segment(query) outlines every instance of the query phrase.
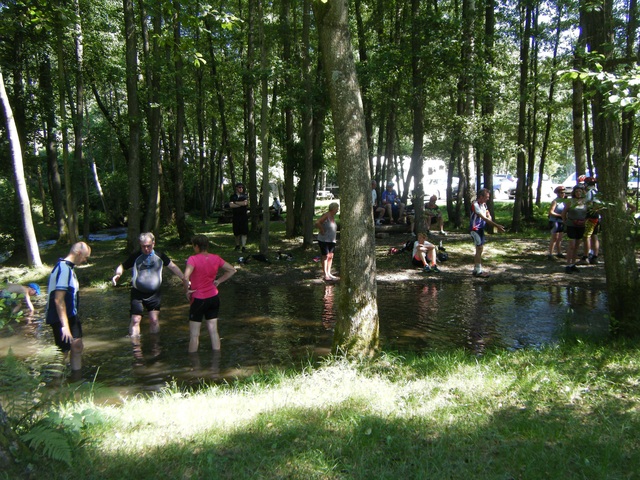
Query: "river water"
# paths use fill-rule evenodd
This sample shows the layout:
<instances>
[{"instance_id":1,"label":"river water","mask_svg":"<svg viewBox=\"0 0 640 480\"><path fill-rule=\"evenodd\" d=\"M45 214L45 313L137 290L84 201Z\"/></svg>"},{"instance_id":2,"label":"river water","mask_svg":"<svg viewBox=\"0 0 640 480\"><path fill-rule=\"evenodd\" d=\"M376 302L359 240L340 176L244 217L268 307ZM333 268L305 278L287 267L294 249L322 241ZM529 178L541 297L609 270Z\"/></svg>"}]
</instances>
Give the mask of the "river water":
<instances>
[{"instance_id":1,"label":"river water","mask_svg":"<svg viewBox=\"0 0 640 480\"><path fill-rule=\"evenodd\" d=\"M128 337L129 290L125 287L102 289L82 288L81 297L85 351L83 358L83 378L109 387L111 397L159 390L172 381L185 385L227 380L248 375L274 365L299 365L330 353L333 326L335 320L334 303L339 285L240 285L232 281L222 286L219 327L223 347L219 355L212 355L208 334L203 325L199 354L188 356L188 306L179 287L164 286L160 334L148 334L148 319L143 317L141 344L135 347ZM445 284L433 279L424 283L380 284L378 294L381 344L384 348L401 352L424 352L461 348L479 354L491 347L514 349L552 344L568 336L604 338L608 335L606 296L604 292L572 287L549 286L489 285L476 282ZM18 358L32 358L53 344L50 328L38 318L30 324L22 323L0 333L0 358L6 356L10 348Z\"/></svg>"}]
</instances>

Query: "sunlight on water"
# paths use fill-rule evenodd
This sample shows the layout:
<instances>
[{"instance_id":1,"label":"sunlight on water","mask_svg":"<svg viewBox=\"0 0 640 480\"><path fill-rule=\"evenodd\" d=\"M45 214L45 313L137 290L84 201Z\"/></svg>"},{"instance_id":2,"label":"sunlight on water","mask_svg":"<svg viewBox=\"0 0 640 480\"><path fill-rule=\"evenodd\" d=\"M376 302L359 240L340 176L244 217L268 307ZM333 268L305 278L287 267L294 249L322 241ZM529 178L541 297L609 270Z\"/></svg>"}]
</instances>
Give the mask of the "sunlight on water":
<instances>
[{"instance_id":1,"label":"sunlight on water","mask_svg":"<svg viewBox=\"0 0 640 480\"><path fill-rule=\"evenodd\" d=\"M111 389L105 396L112 399L128 394L159 390L172 381L192 385L250 375L272 365L300 365L311 357L318 358L330 352L339 285L256 286L230 282L221 289L221 307L219 321L222 349L220 355L213 355L206 330L202 329L199 354L188 356L188 307L180 288L165 286L161 316L161 332L157 335L148 334L148 320L143 317L141 342L135 346L128 337L129 313L129 291L125 286L103 290L83 288L81 304L85 347L83 377L88 380L94 379ZM385 348L402 352L416 352L460 348L479 353L490 347L513 349L551 344L566 336L607 337L606 295L602 292L569 287L527 287L516 285L491 285L475 283L446 284L430 281L379 285L378 296L381 342ZM53 344L50 328L39 319L29 325L19 323L11 332L5 329L0 336L0 356L5 356L10 348L18 358L27 358Z\"/></svg>"}]
</instances>

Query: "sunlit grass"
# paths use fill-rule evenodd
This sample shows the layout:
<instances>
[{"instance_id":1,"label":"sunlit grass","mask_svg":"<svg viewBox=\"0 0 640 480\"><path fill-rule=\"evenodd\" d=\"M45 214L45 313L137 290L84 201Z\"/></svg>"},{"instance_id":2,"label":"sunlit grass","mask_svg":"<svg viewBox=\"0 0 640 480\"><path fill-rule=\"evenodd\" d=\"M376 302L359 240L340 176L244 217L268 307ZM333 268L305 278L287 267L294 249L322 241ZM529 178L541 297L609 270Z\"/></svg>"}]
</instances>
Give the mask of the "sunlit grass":
<instances>
[{"instance_id":1,"label":"sunlit grass","mask_svg":"<svg viewBox=\"0 0 640 480\"><path fill-rule=\"evenodd\" d=\"M518 352L499 351L478 357L459 351L402 357L385 353L372 362L352 363L334 357L317 367L305 366L295 370L270 370L232 384L205 386L194 392L173 384L154 396L125 399L121 405L96 405L89 401L61 406L62 415L93 409L102 420L87 426L85 446L77 452L74 470L56 472L51 478L120 478L124 475L157 479L160 472L169 478L518 478L634 478L640 466L637 450L640 445L639 389L640 359L637 345L598 346L580 343Z\"/></svg>"}]
</instances>

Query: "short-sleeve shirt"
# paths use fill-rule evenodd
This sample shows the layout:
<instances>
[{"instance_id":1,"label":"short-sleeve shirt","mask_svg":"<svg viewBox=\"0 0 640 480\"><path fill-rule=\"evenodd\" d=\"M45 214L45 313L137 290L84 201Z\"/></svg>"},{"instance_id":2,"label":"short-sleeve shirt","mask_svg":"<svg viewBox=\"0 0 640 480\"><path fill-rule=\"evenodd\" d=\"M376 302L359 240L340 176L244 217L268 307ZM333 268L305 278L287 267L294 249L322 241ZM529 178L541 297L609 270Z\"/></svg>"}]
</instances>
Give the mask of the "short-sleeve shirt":
<instances>
[{"instance_id":1,"label":"short-sleeve shirt","mask_svg":"<svg viewBox=\"0 0 640 480\"><path fill-rule=\"evenodd\" d=\"M66 260L60 259L53 269L49 278L48 289L48 295L46 311L46 324L56 324L61 322L53 299L56 291L65 291L65 305L68 318L74 317L78 315L79 291L79 284L75 272L73 263Z\"/></svg>"},{"instance_id":2,"label":"short-sleeve shirt","mask_svg":"<svg viewBox=\"0 0 640 480\"><path fill-rule=\"evenodd\" d=\"M487 207L486 203L480 204L477 201L473 203L470 220L470 231L478 231L482 229L486 226L486 222L482 216L486 217L487 211Z\"/></svg>"},{"instance_id":3,"label":"short-sleeve shirt","mask_svg":"<svg viewBox=\"0 0 640 480\"><path fill-rule=\"evenodd\" d=\"M163 266L168 266L171 262L170 258L165 254L154 250L149 255L145 255L141 250L133 254L122 264L124 269L132 268L132 287L137 290L144 293L154 293L161 289L162 281Z\"/></svg>"},{"instance_id":4,"label":"short-sleeve shirt","mask_svg":"<svg viewBox=\"0 0 640 480\"><path fill-rule=\"evenodd\" d=\"M388 191L390 190L385 189L382 194L382 202L384 203L386 202L392 204L396 201L397 194L395 190Z\"/></svg>"},{"instance_id":5,"label":"short-sleeve shirt","mask_svg":"<svg viewBox=\"0 0 640 480\"><path fill-rule=\"evenodd\" d=\"M425 203L424 208L424 214L428 216L435 217L439 216L440 214L439 206L437 205L433 206L433 207L429 206L429 203Z\"/></svg>"},{"instance_id":6,"label":"short-sleeve shirt","mask_svg":"<svg viewBox=\"0 0 640 480\"><path fill-rule=\"evenodd\" d=\"M223 266L225 262L220 256L213 254L204 254L200 253L189 257L186 264L194 267L193 272L190 277L190 289L194 291L192 297L199 299L206 299L218 295L218 289L213 283L216 278L219 269Z\"/></svg>"}]
</instances>

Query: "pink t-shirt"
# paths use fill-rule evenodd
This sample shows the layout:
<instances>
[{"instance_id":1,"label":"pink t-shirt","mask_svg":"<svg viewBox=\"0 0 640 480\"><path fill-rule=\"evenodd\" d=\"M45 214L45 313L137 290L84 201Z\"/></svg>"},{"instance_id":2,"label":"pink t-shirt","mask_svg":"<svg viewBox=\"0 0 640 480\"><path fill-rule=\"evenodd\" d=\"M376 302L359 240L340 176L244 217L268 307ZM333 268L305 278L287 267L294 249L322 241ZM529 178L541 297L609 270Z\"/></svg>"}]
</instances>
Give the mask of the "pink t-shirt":
<instances>
[{"instance_id":1,"label":"pink t-shirt","mask_svg":"<svg viewBox=\"0 0 640 480\"><path fill-rule=\"evenodd\" d=\"M218 295L218 289L213 283L216 278L219 269L225 262L220 256L209 253L202 253L188 257L187 264L193 266L193 271L190 277L191 290L195 290L191 298L205 299Z\"/></svg>"}]
</instances>

